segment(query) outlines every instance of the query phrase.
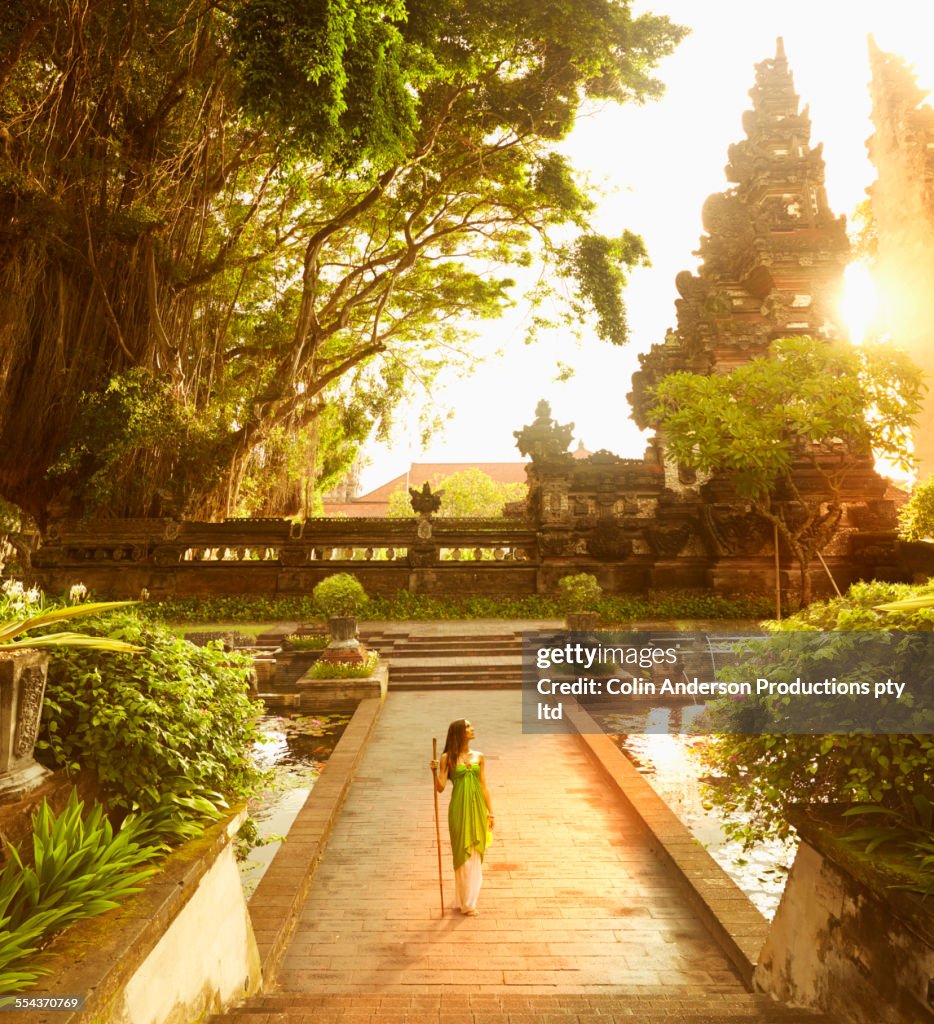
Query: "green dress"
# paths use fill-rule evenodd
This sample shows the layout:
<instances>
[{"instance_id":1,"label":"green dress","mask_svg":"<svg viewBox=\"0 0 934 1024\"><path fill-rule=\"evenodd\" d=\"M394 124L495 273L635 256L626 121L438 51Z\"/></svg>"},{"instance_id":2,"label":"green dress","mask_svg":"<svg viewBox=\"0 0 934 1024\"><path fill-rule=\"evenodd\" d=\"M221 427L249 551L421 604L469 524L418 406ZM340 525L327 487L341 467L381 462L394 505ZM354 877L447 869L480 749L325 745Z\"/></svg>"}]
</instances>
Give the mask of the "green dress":
<instances>
[{"instance_id":1,"label":"green dress","mask_svg":"<svg viewBox=\"0 0 934 1024\"><path fill-rule=\"evenodd\" d=\"M472 851L476 849L482 861L485 850L493 839L488 827L488 811L484 798L480 778L480 766L477 762L470 765L457 764L451 776L453 788L448 814L449 827L454 866L455 871L470 859Z\"/></svg>"}]
</instances>

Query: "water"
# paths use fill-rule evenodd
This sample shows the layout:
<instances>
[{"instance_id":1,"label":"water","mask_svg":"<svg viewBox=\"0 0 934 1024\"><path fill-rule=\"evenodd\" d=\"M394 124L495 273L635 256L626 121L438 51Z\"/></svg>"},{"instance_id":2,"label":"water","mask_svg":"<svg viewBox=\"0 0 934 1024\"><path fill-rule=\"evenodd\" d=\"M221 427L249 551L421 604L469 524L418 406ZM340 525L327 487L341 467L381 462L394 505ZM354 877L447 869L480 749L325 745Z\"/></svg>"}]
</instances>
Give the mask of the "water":
<instances>
[{"instance_id":1,"label":"water","mask_svg":"<svg viewBox=\"0 0 934 1024\"><path fill-rule=\"evenodd\" d=\"M725 813L712 804L702 790L701 777L706 773L699 756L699 748L708 742L708 737L668 731L669 727L688 727L691 719L702 711L702 705L682 706L669 708L653 706L647 716L602 716L606 730L622 733L617 738L620 747L683 823L768 920L772 919L779 903L796 849L796 843L775 840L763 841L744 851L741 841L728 839L723 828ZM625 728L633 728L639 722L640 732L623 733Z\"/></svg>"},{"instance_id":2,"label":"water","mask_svg":"<svg viewBox=\"0 0 934 1024\"><path fill-rule=\"evenodd\" d=\"M258 722L263 738L254 748L254 757L259 767L271 771L271 777L267 786L250 801L249 812L263 845L253 847L239 863L241 879L246 899L250 898L314 785L350 719L350 714L294 714L282 716L264 716Z\"/></svg>"}]
</instances>

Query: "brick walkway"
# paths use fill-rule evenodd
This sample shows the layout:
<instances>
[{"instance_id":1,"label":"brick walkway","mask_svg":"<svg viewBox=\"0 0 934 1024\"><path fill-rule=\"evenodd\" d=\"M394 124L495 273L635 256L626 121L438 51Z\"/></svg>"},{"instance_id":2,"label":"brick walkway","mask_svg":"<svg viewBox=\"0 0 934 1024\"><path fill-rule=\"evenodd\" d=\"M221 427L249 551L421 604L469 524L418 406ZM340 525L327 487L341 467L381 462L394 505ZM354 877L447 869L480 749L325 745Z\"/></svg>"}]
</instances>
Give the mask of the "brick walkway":
<instances>
[{"instance_id":1,"label":"brick walkway","mask_svg":"<svg viewBox=\"0 0 934 1024\"><path fill-rule=\"evenodd\" d=\"M390 693L316 876L291 943L281 962L276 986L284 993L338 993L532 995L547 993L688 996L719 1007L745 994L728 962L695 918L574 737L522 735L519 694L515 691ZM431 779L428 768L433 733L442 745L449 719L469 717L478 733L474 746L486 754L488 780L496 814L497 836L487 855L479 918L468 918L451 911L440 917ZM446 902L453 903L453 876L446 832L447 789L440 799Z\"/></svg>"}]
</instances>

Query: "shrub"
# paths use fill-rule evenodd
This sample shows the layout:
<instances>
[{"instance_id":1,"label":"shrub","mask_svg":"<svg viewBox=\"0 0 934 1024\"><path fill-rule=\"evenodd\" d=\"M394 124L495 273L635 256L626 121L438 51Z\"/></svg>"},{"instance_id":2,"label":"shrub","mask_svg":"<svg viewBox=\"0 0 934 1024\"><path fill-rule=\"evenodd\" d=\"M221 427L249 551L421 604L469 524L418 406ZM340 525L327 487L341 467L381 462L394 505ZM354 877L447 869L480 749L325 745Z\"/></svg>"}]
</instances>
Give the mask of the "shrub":
<instances>
[{"instance_id":1,"label":"shrub","mask_svg":"<svg viewBox=\"0 0 934 1024\"><path fill-rule=\"evenodd\" d=\"M131 611L84 621L85 632L126 641L146 648L140 655L108 654L105 662L91 651L75 648L52 650L40 737L36 746L37 757L49 766L93 771L116 806L146 809L161 804L164 792L180 788L221 792L239 796L248 793L259 776L251 758L258 709L247 696L251 661L245 656L224 652L217 646L195 647L162 626L144 621Z\"/></svg>"},{"instance_id":2,"label":"shrub","mask_svg":"<svg viewBox=\"0 0 934 1024\"><path fill-rule=\"evenodd\" d=\"M914 814L915 798L930 792L934 786L934 736L914 734L863 735L855 734L774 736L766 735L727 735L711 741L704 751L704 760L719 779L710 792L711 798L730 812L748 816L748 822L736 820L726 825L729 833L749 843L770 835L786 836L792 831L787 818L794 804L873 804L907 820ZM872 582L853 585L843 597L814 604L780 623L765 623L777 636L773 651L762 653L763 663L776 657L796 657L794 674L817 679L829 674L827 655L839 656L858 641L858 637L835 636L832 647L783 641L785 631L859 631L908 630L931 631L934 627L934 608L917 608L888 613L877 610L877 604L932 594L932 584L921 587ZM713 712L727 721L744 715L742 702L716 701ZM896 645L885 674L897 676L897 657L910 655L909 645ZM743 665L744 678L769 675L767 667L758 672L754 661Z\"/></svg>"},{"instance_id":3,"label":"shrub","mask_svg":"<svg viewBox=\"0 0 934 1024\"><path fill-rule=\"evenodd\" d=\"M602 589L594 575L586 573L564 576L558 581L558 588L562 604L567 611L595 611L602 596Z\"/></svg>"},{"instance_id":4,"label":"shrub","mask_svg":"<svg viewBox=\"0 0 934 1024\"><path fill-rule=\"evenodd\" d=\"M480 618L523 619L561 618L566 608L557 597L534 595L517 598L489 597L435 597L402 590L392 597L375 596L369 598L365 613L372 619L395 621L476 619ZM740 596L729 597L713 594L674 591L650 596L606 596L599 601L596 608L605 624L629 624L635 619L760 619L769 615L772 606L769 598ZM148 620L177 623L309 621L320 619L322 613L310 596L269 598L248 596L221 598L189 598L145 602L134 610Z\"/></svg>"},{"instance_id":5,"label":"shrub","mask_svg":"<svg viewBox=\"0 0 934 1024\"><path fill-rule=\"evenodd\" d=\"M316 607L328 618L359 615L367 606L368 599L363 587L353 574L341 573L325 578L314 587L313 596Z\"/></svg>"},{"instance_id":6,"label":"shrub","mask_svg":"<svg viewBox=\"0 0 934 1024\"><path fill-rule=\"evenodd\" d=\"M910 499L899 511L899 533L902 538L909 541L919 541L934 537L934 475L916 487Z\"/></svg>"}]
</instances>

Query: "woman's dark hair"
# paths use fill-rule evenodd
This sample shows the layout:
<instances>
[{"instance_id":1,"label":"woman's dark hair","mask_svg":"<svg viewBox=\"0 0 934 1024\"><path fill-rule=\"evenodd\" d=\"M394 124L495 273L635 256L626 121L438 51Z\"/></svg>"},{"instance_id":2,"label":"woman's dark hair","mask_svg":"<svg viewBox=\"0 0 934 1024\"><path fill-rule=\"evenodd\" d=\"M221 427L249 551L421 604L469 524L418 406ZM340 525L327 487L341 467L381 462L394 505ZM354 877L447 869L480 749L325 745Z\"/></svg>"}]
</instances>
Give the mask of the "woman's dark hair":
<instances>
[{"instance_id":1,"label":"woman's dark hair","mask_svg":"<svg viewBox=\"0 0 934 1024\"><path fill-rule=\"evenodd\" d=\"M449 725L443 752L447 755L447 766L448 774L452 775L454 767L457 763L462 753L468 748L467 729L467 720L461 719L453 722Z\"/></svg>"}]
</instances>

